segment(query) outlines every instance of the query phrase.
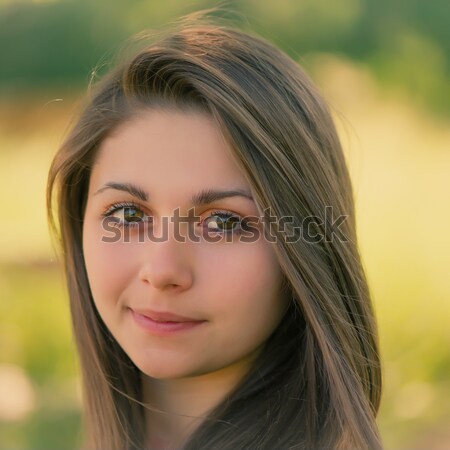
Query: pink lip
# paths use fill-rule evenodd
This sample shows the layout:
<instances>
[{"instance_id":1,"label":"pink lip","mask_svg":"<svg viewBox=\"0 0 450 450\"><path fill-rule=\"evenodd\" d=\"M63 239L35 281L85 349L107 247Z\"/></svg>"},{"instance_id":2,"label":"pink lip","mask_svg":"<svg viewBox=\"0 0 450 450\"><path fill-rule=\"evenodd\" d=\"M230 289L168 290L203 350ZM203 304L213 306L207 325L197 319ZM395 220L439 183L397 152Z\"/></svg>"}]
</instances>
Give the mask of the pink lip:
<instances>
[{"instance_id":1,"label":"pink lip","mask_svg":"<svg viewBox=\"0 0 450 450\"><path fill-rule=\"evenodd\" d=\"M147 331L157 335L165 335L188 330L198 326L205 322L180 316L172 313L158 313L151 311L145 311L144 315L142 310L137 311L129 308L135 322L142 328Z\"/></svg>"}]
</instances>

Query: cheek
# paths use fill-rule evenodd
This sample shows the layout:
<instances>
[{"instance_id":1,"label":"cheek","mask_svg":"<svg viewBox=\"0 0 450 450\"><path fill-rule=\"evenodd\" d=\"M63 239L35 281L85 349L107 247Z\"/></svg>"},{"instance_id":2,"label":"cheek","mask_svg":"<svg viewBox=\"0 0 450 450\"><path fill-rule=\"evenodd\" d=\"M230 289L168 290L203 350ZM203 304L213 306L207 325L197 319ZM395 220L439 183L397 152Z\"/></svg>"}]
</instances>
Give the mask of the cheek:
<instances>
[{"instance_id":1,"label":"cheek","mask_svg":"<svg viewBox=\"0 0 450 450\"><path fill-rule=\"evenodd\" d=\"M227 326L237 327L269 327L276 326L284 309L284 304L280 294L282 277L279 265L267 242L248 244L243 243L237 248L230 248L228 253L224 252L218 260L221 264L213 265L209 264L207 283L211 293L208 297L217 317L222 317Z\"/></svg>"},{"instance_id":2,"label":"cheek","mask_svg":"<svg viewBox=\"0 0 450 450\"><path fill-rule=\"evenodd\" d=\"M88 224L84 226L83 243L84 259L92 295L97 308L101 309L103 305L111 304L116 302L129 277L130 258L132 254L127 246L120 243L106 242L102 242L102 235L94 224Z\"/></svg>"}]
</instances>

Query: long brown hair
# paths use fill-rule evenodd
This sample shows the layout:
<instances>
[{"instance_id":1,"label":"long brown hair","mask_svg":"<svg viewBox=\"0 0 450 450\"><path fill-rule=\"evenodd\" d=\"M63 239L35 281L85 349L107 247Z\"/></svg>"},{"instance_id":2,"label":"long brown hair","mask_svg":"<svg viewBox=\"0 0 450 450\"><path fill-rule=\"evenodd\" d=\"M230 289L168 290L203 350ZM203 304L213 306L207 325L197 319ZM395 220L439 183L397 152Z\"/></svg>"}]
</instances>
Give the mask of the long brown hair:
<instances>
[{"instance_id":1,"label":"long brown hair","mask_svg":"<svg viewBox=\"0 0 450 450\"><path fill-rule=\"evenodd\" d=\"M49 175L47 197L50 224L59 237L62 245L74 331L80 357L84 398L88 449L139 449L145 446L144 411L139 371L105 326L94 306L83 259L82 228L91 169L100 143L121 123L146 108L198 109L212 116L221 129L250 184L258 207L278 218L289 215L293 220L291 229L301 229L304 218L315 217L315 231L324 238L313 242L307 239L286 240L284 230L276 229L276 253L285 278L285 290L292 299L289 309L252 368L225 403L218 405L186 443L185 450L204 449L244 449L381 448L381 443L375 420L381 397L381 374L376 325L368 289L357 246L351 183L335 127L325 102L306 74L290 57L262 39L231 27L192 21L188 22L139 51L108 74L95 88L78 120L53 161ZM344 239L334 237L331 220L326 211L347 218L339 227Z\"/></svg>"}]
</instances>

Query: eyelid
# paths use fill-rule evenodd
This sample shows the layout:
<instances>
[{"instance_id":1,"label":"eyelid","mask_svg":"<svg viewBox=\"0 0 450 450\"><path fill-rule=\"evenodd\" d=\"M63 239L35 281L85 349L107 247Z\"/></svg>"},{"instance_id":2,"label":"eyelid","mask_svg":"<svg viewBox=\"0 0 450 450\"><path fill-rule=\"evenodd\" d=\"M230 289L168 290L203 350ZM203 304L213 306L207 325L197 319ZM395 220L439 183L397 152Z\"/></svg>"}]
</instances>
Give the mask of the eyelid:
<instances>
[{"instance_id":1,"label":"eyelid","mask_svg":"<svg viewBox=\"0 0 450 450\"><path fill-rule=\"evenodd\" d=\"M116 202L111 204L103 210L102 215L104 217L106 217L110 215L116 211L122 208L126 208L127 207L139 209L145 212L145 208L143 207L139 204L133 201L123 201L119 202Z\"/></svg>"}]
</instances>

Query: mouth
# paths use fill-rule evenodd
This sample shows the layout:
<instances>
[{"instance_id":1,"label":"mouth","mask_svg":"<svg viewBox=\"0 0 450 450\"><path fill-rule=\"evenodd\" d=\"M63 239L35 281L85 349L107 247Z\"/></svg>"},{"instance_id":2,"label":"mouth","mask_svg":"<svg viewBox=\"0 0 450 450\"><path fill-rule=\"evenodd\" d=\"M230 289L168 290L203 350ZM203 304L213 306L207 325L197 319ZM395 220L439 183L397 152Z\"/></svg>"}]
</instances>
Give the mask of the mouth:
<instances>
[{"instance_id":1,"label":"mouth","mask_svg":"<svg viewBox=\"0 0 450 450\"><path fill-rule=\"evenodd\" d=\"M142 329L155 335L168 335L176 333L189 331L199 327L207 321L204 320L199 320L193 319L167 312L159 313L145 311L144 315L141 310L134 310L130 308L129 309L135 323Z\"/></svg>"},{"instance_id":2,"label":"mouth","mask_svg":"<svg viewBox=\"0 0 450 450\"><path fill-rule=\"evenodd\" d=\"M155 322L174 322L178 323L193 322L200 322L204 320L195 318L183 316L172 312L164 311L154 311L149 309L137 308L128 308L135 313L146 318L150 319Z\"/></svg>"}]
</instances>

